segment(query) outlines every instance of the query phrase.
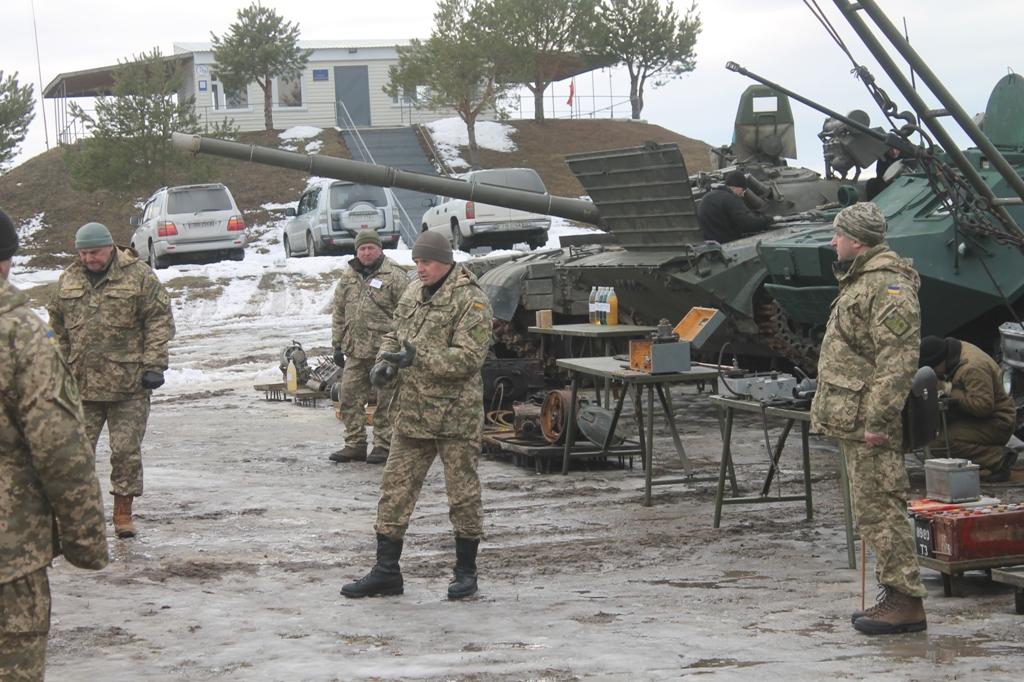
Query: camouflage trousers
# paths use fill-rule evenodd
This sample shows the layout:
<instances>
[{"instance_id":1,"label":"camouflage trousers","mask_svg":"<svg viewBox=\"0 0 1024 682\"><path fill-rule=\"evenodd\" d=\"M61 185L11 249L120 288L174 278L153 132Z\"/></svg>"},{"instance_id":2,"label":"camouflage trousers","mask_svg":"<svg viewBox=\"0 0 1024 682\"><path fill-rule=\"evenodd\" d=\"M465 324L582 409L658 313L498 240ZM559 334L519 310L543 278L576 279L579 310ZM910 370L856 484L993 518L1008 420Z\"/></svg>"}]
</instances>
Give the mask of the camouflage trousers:
<instances>
[{"instance_id":1,"label":"camouflage trousers","mask_svg":"<svg viewBox=\"0 0 1024 682\"><path fill-rule=\"evenodd\" d=\"M1000 466L1003 460L1005 447L1013 433L1014 425L1009 422L1002 422L994 420L965 417L949 418L947 428L950 448L946 449L945 436L941 433L930 445L931 457L947 457L967 459L990 471Z\"/></svg>"},{"instance_id":2,"label":"camouflage trousers","mask_svg":"<svg viewBox=\"0 0 1024 682\"><path fill-rule=\"evenodd\" d=\"M854 517L862 539L875 553L877 582L912 597L923 597L928 594L922 583L907 514L907 496L909 481L900 449L887 446L875 447L864 442L840 439L839 443L846 461Z\"/></svg>"},{"instance_id":3,"label":"camouflage trousers","mask_svg":"<svg viewBox=\"0 0 1024 682\"><path fill-rule=\"evenodd\" d=\"M339 404L339 411L346 430L345 445L365 445L367 441L366 428L365 406L375 397L377 407L373 417L373 445L387 449L390 445L392 431L388 415L388 407L394 394L394 382L381 389L376 389L370 384L369 373L375 362L374 358L364 359L348 356L341 380Z\"/></svg>"},{"instance_id":4,"label":"camouflage trousers","mask_svg":"<svg viewBox=\"0 0 1024 682\"><path fill-rule=\"evenodd\" d=\"M443 464L450 519L457 538L480 539L483 535L483 514L480 483L477 473L480 445L479 439L428 439L410 438L396 431L393 436L391 450L383 472L375 529L377 533L396 539L403 538L428 471L435 458L439 456Z\"/></svg>"},{"instance_id":5,"label":"camouflage trousers","mask_svg":"<svg viewBox=\"0 0 1024 682\"><path fill-rule=\"evenodd\" d=\"M103 425L107 426L110 448L111 480L111 492L116 495L139 496L143 495L143 470L141 446L145 434L150 408L150 399L148 395L140 398L122 401L83 401L86 431L95 451Z\"/></svg>"},{"instance_id":6,"label":"camouflage trousers","mask_svg":"<svg viewBox=\"0 0 1024 682\"><path fill-rule=\"evenodd\" d=\"M50 610L51 602L46 566L36 571L11 582L0 584L0 679L4 682L41 682L44 678L45 658L48 632L50 625Z\"/></svg>"}]
</instances>

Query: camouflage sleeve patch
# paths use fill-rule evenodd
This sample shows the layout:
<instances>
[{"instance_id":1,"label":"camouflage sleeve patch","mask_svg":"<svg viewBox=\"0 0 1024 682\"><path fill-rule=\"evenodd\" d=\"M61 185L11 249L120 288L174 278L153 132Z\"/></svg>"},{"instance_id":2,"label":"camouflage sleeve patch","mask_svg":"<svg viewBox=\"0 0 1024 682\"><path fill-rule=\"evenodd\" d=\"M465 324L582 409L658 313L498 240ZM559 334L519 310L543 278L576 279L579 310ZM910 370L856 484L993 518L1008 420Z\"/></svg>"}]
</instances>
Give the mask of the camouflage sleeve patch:
<instances>
[{"instance_id":1,"label":"camouflage sleeve patch","mask_svg":"<svg viewBox=\"0 0 1024 682\"><path fill-rule=\"evenodd\" d=\"M894 311L883 319L883 325L897 337L901 337L909 331L911 327L910 323L899 311Z\"/></svg>"}]
</instances>

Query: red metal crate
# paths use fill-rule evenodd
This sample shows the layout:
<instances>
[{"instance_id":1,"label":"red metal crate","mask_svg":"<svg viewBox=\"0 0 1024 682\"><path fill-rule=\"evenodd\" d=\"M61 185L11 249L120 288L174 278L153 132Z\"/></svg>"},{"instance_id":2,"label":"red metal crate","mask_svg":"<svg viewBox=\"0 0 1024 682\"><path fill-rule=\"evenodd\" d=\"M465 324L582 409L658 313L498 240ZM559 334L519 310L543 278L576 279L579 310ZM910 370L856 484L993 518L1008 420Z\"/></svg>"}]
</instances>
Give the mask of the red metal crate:
<instances>
[{"instance_id":1,"label":"red metal crate","mask_svg":"<svg viewBox=\"0 0 1024 682\"><path fill-rule=\"evenodd\" d=\"M1024 505L1002 505L997 507L941 512L932 515L932 551L936 558L950 561L1018 555L1024 554Z\"/></svg>"}]
</instances>

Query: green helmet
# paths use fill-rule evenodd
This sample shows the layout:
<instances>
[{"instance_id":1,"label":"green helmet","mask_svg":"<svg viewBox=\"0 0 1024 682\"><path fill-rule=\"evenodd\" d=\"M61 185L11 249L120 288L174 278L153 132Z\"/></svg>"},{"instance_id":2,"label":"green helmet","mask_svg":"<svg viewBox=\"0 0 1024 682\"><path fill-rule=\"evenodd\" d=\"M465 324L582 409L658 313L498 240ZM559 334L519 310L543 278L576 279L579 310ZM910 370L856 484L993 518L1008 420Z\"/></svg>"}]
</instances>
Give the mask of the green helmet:
<instances>
[{"instance_id":1,"label":"green helmet","mask_svg":"<svg viewBox=\"0 0 1024 682\"><path fill-rule=\"evenodd\" d=\"M106 226L97 222L90 222L80 227L76 233L75 242L75 246L76 250L90 249L114 244L113 239L110 232Z\"/></svg>"}]
</instances>

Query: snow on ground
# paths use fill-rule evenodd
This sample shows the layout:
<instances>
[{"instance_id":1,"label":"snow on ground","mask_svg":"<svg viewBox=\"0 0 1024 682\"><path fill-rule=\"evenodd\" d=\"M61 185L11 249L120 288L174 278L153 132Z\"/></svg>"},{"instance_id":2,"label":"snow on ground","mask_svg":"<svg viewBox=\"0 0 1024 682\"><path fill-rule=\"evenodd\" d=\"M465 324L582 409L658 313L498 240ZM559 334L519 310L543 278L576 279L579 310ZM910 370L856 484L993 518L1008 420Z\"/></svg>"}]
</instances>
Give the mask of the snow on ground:
<instances>
[{"instance_id":1,"label":"snow on ground","mask_svg":"<svg viewBox=\"0 0 1024 682\"><path fill-rule=\"evenodd\" d=\"M301 140L316 137L322 132L322 128L305 125L298 125L287 129L279 133L279 138L283 140Z\"/></svg>"},{"instance_id":2,"label":"snow on ground","mask_svg":"<svg viewBox=\"0 0 1024 682\"><path fill-rule=\"evenodd\" d=\"M469 145L467 126L458 116L435 121L427 124L439 154L448 166L453 169L469 168L469 164L461 156L457 147ZM475 125L477 144L481 148L504 152L514 151L516 147L510 136L516 131L512 126L492 121L478 121Z\"/></svg>"},{"instance_id":3,"label":"snow on ground","mask_svg":"<svg viewBox=\"0 0 1024 682\"><path fill-rule=\"evenodd\" d=\"M187 393L200 387L206 390L280 380L276 362L282 350L281 338L298 340L309 353L325 352L331 342L331 305L338 269L345 267L351 256L285 258L281 237L286 217L250 226L245 260L195 264L175 264L157 271L158 278L171 290L177 331L171 350L171 366L167 374L167 391ZM24 289L56 281L61 270L31 270L16 263L10 277L13 284ZM559 236L598 232L590 228L577 227L560 218L553 218L547 248L559 248ZM404 266L413 267L410 248L386 249L387 256ZM248 341L244 348L224 341L227 337L238 338L239 331ZM291 204L264 204L263 208L280 213ZM526 247L521 244L519 249L491 251L485 255L511 254ZM457 250L455 261L468 260L474 256ZM45 309L35 310L45 319Z\"/></svg>"}]
</instances>

